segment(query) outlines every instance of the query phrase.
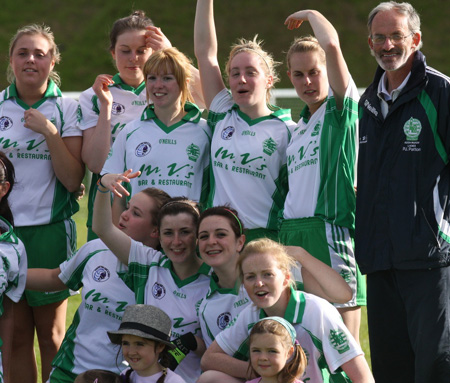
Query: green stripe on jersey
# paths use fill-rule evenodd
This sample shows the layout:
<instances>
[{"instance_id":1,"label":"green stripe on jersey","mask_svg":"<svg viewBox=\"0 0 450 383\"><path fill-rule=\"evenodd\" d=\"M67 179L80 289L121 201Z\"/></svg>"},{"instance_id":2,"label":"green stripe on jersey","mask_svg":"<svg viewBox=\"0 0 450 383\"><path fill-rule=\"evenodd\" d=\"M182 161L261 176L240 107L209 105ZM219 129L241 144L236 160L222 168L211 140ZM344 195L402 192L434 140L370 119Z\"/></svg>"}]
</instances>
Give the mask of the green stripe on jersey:
<instances>
[{"instance_id":1,"label":"green stripe on jersey","mask_svg":"<svg viewBox=\"0 0 450 383\"><path fill-rule=\"evenodd\" d=\"M437 150L444 163L448 165L448 156L445 149L444 145L439 135L437 130L438 128L438 124L437 111L432 101L427 93L423 89L418 98L419 100L425 110L427 116L432 130L435 144Z\"/></svg>"}]
</instances>

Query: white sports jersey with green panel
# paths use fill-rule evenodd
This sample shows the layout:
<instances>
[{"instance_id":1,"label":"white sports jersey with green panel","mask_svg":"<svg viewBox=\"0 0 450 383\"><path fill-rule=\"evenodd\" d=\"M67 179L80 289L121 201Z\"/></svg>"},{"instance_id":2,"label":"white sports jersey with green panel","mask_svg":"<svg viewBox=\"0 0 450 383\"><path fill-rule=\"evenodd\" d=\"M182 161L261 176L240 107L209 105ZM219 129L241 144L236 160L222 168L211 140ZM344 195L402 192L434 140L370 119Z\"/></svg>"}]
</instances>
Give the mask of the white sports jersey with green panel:
<instances>
[{"instance_id":1,"label":"white sports jersey with green panel","mask_svg":"<svg viewBox=\"0 0 450 383\"><path fill-rule=\"evenodd\" d=\"M11 208L16 226L44 225L50 223L58 222L71 217L78 209L78 204L74 195L68 191L57 179L52 165L50 153L45 139L42 135L24 127L24 111L30 108L18 98L16 87L12 84L0 93L0 150L4 151L14 166L17 179L17 183L9 198ZM78 105L75 100L68 98L63 98L60 90L51 79L44 96L40 101L32 106L40 112L55 125L62 138L82 135L78 125Z\"/></svg>"},{"instance_id":2,"label":"white sports jersey with green panel","mask_svg":"<svg viewBox=\"0 0 450 383\"><path fill-rule=\"evenodd\" d=\"M127 125L120 133L114 143L104 167L101 173L121 173L128 169L140 170L142 175L130 181L131 196L148 187L155 187L163 190L173 197L178 196L184 196L195 201L200 201L207 190L210 143L210 129L204 120L200 118L201 113L197 106L187 102L185 108L186 114L181 121L169 127L165 126L156 116L152 105L148 106L144 111L140 120L135 120Z\"/></svg>"},{"instance_id":3,"label":"white sports jersey with green panel","mask_svg":"<svg viewBox=\"0 0 450 383\"><path fill-rule=\"evenodd\" d=\"M208 201L208 207L228 204L239 212L241 218L246 228L251 229L261 228L274 230L278 230L278 213L282 209L287 191L287 174L285 153L290 137L290 128L295 125L291 120L290 111L277 108L268 116L253 120L240 111L227 90L223 89L214 99L211 105L207 121L213 130L213 137L211 147L211 189Z\"/></svg>"}]
</instances>

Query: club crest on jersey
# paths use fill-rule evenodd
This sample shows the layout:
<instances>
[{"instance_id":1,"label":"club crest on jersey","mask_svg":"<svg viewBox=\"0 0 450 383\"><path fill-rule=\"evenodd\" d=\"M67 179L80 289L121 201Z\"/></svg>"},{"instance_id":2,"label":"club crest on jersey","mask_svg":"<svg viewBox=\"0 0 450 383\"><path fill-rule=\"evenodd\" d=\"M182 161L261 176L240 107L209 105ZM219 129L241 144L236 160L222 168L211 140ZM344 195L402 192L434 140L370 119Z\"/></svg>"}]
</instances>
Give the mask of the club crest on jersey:
<instances>
[{"instance_id":1,"label":"club crest on jersey","mask_svg":"<svg viewBox=\"0 0 450 383\"><path fill-rule=\"evenodd\" d=\"M267 139L263 142L263 152L268 155L271 156L277 149L277 143L271 138Z\"/></svg>"},{"instance_id":2,"label":"club crest on jersey","mask_svg":"<svg viewBox=\"0 0 450 383\"><path fill-rule=\"evenodd\" d=\"M6 116L2 116L0 119L0 131L5 131L9 129L13 126L13 122L12 119Z\"/></svg>"},{"instance_id":3,"label":"club crest on jersey","mask_svg":"<svg viewBox=\"0 0 450 383\"><path fill-rule=\"evenodd\" d=\"M200 156L200 147L192 143L193 144L189 145L186 149L186 152L190 161L196 162L197 160Z\"/></svg>"},{"instance_id":4,"label":"club crest on jersey","mask_svg":"<svg viewBox=\"0 0 450 383\"><path fill-rule=\"evenodd\" d=\"M110 272L106 267L102 266L99 266L93 271L92 276L95 282L103 282L107 281L110 277Z\"/></svg>"},{"instance_id":5,"label":"club crest on jersey","mask_svg":"<svg viewBox=\"0 0 450 383\"><path fill-rule=\"evenodd\" d=\"M115 115L120 115L124 113L125 111L125 106L119 103L113 102L111 113Z\"/></svg>"},{"instance_id":6,"label":"club crest on jersey","mask_svg":"<svg viewBox=\"0 0 450 383\"><path fill-rule=\"evenodd\" d=\"M328 338L333 348L338 351L339 354L341 354L349 350L350 350L349 343L349 342L346 335L343 331L338 329L339 330L330 330L330 333Z\"/></svg>"},{"instance_id":7,"label":"club crest on jersey","mask_svg":"<svg viewBox=\"0 0 450 383\"><path fill-rule=\"evenodd\" d=\"M148 142L145 142L141 143L136 147L135 154L138 157L143 157L149 154L152 148L150 143Z\"/></svg>"},{"instance_id":8,"label":"club crest on jersey","mask_svg":"<svg viewBox=\"0 0 450 383\"><path fill-rule=\"evenodd\" d=\"M221 136L223 140L230 140L235 132L235 128L233 126L229 126L225 128L224 128L221 133Z\"/></svg>"},{"instance_id":9,"label":"club crest on jersey","mask_svg":"<svg viewBox=\"0 0 450 383\"><path fill-rule=\"evenodd\" d=\"M417 141L422 129L422 126L420 120L416 119L415 119L411 117L403 126L403 130L406 136L408 142L409 141Z\"/></svg>"},{"instance_id":10,"label":"club crest on jersey","mask_svg":"<svg viewBox=\"0 0 450 383\"><path fill-rule=\"evenodd\" d=\"M231 321L232 320L232 316L230 312L225 312L221 314L220 314L217 319L217 326L218 326L220 330L224 330Z\"/></svg>"},{"instance_id":11,"label":"club crest on jersey","mask_svg":"<svg viewBox=\"0 0 450 383\"><path fill-rule=\"evenodd\" d=\"M164 286L156 282L155 282L152 288L152 294L154 298L158 299L162 299L166 294L166 290Z\"/></svg>"}]
</instances>

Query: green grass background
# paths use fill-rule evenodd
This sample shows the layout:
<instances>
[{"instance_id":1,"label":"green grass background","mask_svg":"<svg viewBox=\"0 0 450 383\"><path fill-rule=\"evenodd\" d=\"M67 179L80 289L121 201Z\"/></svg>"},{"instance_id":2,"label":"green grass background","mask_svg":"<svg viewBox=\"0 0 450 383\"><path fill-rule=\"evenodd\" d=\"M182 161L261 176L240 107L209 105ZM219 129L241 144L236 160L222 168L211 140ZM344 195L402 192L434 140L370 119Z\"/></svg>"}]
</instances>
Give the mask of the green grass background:
<instances>
[{"instance_id":1,"label":"green grass background","mask_svg":"<svg viewBox=\"0 0 450 383\"><path fill-rule=\"evenodd\" d=\"M86 241L86 225L85 225L87 218L87 191L84 198L80 202L80 211L73 217L77 225L78 234L78 248L82 246ZM360 332L360 341L367 360L370 366L370 356L368 336L366 310L365 306L362 311L362 320ZM70 326L73 317L81 301L81 295L79 294L69 298L66 325L66 329ZM42 383L40 375L40 358L38 345L35 338L35 351L38 362L38 383Z\"/></svg>"}]
</instances>

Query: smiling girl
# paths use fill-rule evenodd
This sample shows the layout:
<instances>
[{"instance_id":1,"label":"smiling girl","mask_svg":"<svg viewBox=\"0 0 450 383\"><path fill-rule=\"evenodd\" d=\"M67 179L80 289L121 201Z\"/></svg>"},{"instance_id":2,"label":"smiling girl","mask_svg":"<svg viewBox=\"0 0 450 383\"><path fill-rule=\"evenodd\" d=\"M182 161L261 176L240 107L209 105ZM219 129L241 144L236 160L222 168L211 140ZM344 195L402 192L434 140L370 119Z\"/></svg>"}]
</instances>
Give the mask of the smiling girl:
<instances>
[{"instance_id":1,"label":"smiling girl","mask_svg":"<svg viewBox=\"0 0 450 383\"><path fill-rule=\"evenodd\" d=\"M217 40L214 23L213 0L197 0L194 36L196 55L200 71L205 102L209 111L208 122L213 130L211 149L211 189L208 200L208 206L229 205L240 213L246 227L250 229L247 233L247 240L265 236L276 239L278 226L277 216L283 205L287 191L287 179L285 151L290 137L289 128L293 124L290 118L290 112L269 105L270 90L278 80L274 67L275 63L271 55L264 51L256 38L252 41L242 39L232 47L226 68L231 94L227 90L223 81L217 57Z\"/></svg>"},{"instance_id":2,"label":"smiling girl","mask_svg":"<svg viewBox=\"0 0 450 383\"><path fill-rule=\"evenodd\" d=\"M250 359L250 369L253 374L259 377L245 383L304 383L296 378L303 376L307 363L307 358L302 348L296 339L296 332L293 326L289 322L282 318L278 317L268 317L260 320L254 325L250 333L249 339Z\"/></svg>"},{"instance_id":3,"label":"smiling girl","mask_svg":"<svg viewBox=\"0 0 450 383\"><path fill-rule=\"evenodd\" d=\"M125 310L122 321L118 330L107 332L111 343L120 345L124 357L130 367L122 373L123 383L185 383L185 380L167 368L168 354L168 350L173 349L174 345L170 342L171 330L171 319L164 311L154 306L148 305L139 304L128 306Z\"/></svg>"},{"instance_id":4,"label":"smiling girl","mask_svg":"<svg viewBox=\"0 0 450 383\"><path fill-rule=\"evenodd\" d=\"M49 382L73 382L77 375L85 371L96 368L107 370L120 374L121 370L117 363L117 351L105 337L98 337L94 343L91 342L92 334L100 334L107 330L118 326L126 306L135 303L134 294L119 277L116 272L118 261L104 243L98 238L83 245L73 257L54 269L29 269L27 277L27 289L57 291L68 287L75 291L81 289L81 302L63 341L61 348L52 363L53 368L51 372ZM119 226L120 231L136 241L155 248L159 246L157 231L157 218L160 208L171 198L160 189L148 188L130 198L127 209L120 215Z\"/></svg>"},{"instance_id":5,"label":"smiling girl","mask_svg":"<svg viewBox=\"0 0 450 383\"><path fill-rule=\"evenodd\" d=\"M137 10L128 16L115 21L110 32L110 43L109 50L118 71L117 75L102 74L98 75L92 87L81 93L79 100L82 116L80 127L83 132L83 148L82 152L83 160L93 174L91 184L95 185L113 142L126 123L140 117L146 105L146 98L143 69L146 61L155 50L170 47L171 43L165 36L142 11ZM92 211L96 188L92 187L89 194L88 213L88 241L97 237L91 230L92 223Z\"/></svg>"},{"instance_id":6,"label":"smiling girl","mask_svg":"<svg viewBox=\"0 0 450 383\"><path fill-rule=\"evenodd\" d=\"M207 176L209 167L210 129L201 116L200 110L194 103L189 87L192 77L191 64L188 58L174 47L154 52L145 65L143 70L148 101L152 102L145 109L140 119L136 119L128 124L117 137L102 173L119 173L131 168L142 171L139 176L130 181L131 196L148 186L155 186L174 196L185 196L197 202L204 199L207 192Z\"/></svg>"},{"instance_id":7,"label":"smiling girl","mask_svg":"<svg viewBox=\"0 0 450 383\"><path fill-rule=\"evenodd\" d=\"M217 335L229 324L234 322L241 311L251 303L247 293L240 281L236 266L245 241L244 228L237 212L232 208L225 206L218 206L204 210L200 216L198 231L198 238L199 250L202 260L208 265L212 267L214 272L211 279L209 291L199 304L198 314L203 338L207 347L212 343ZM351 292L348 286L338 273L313 257L301 248L292 246L289 250L291 254L301 266L301 271L306 291L322 297L332 302L346 302L351 296Z\"/></svg>"},{"instance_id":8,"label":"smiling girl","mask_svg":"<svg viewBox=\"0 0 450 383\"><path fill-rule=\"evenodd\" d=\"M53 67L60 61L60 55L52 33L47 26L31 25L19 29L10 42L8 78L12 84L0 94L1 142L11 142L6 154L14 165L17 177L17 186L11 193L10 202L15 222L16 233L26 247L29 267L54 268L69 257L75 249L76 229L71 217L79 208L73 193L79 189L84 173L84 166L81 160L82 139L77 120L77 104L73 99L63 98L58 86L59 78ZM64 336L68 289L55 293L25 292L24 298L15 307L15 324L13 344L14 356L12 363L12 381L33 383L37 378L37 373L33 341L36 330L40 347L42 367L42 380L46 381L49 375L51 362L57 351Z\"/></svg>"},{"instance_id":9,"label":"smiling girl","mask_svg":"<svg viewBox=\"0 0 450 383\"><path fill-rule=\"evenodd\" d=\"M172 336L174 341L185 346L184 351L187 355L175 370L188 382L195 382L200 374L200 357L204 351L204 342L196 336L200 331L195 304L206 294L210 279L210 268L196 255L196 229L199 216L199 212L194 202L182 197L172 199L161 208L158 220L158 232L163 253L135 241L122 233L120 229L113 225L111 218L110 196L108 190L121 197L129 192L120 184L138 176L140 172L132 173L128 171L122 174L107 174L101 178L94 206L94 230L108 247L127 268L119 271L126 283L135 293L136 302L154 305L166 311L172 321ZM119 227L127 224L120 221Z\"/></svg>"},{"instance_id":10,"label":"smiling girl","mask_svg":"<svg viewBox=\"0 0 450 383\"><path fill-rule=\"evenodd\" d=\"M334 269L347 281L353 292L352 299L345 303L336 305L352 335L359 341L359 333L361 309L360 305L365 304L365 282L355 262L353 239L356 197L354 187L355 182L356 142L359 94L357 88L350 75L339 44L338 34L326 18L317 11L307 10L294 13L287 18L285 23L289 29L298 28L303 22L308 21L312 28L316 37L308 36L295 39L287 54L288 75L299 97L306 105L301 114L300 119L287 149L286 156L292 159L288 166L289 189L284 206L280 235L280 241L286 245L301 246L314 256Z\"/></svg>"},{"instance_id":11,"label":"smiling girl","mask_svg":"<svg viewBox=\"0 0 450 383\"><path fill-rule=\"evenodd\" d=\"M323 299L294 289L291 271L294 261L281 245L268 239L260 239L249 243L241 253L237 264L240 276L249 297L253 303L244 309L233 324L219 334L205 353L202 359L202 367L205 372L199 379L200 383L220 381L225 382L240 382L247 376L247 372L248 346L246 342L251 328L259 319L269 316L276 316L284 318L294 326L297 339L308 356L308 363L303 380L318 382L347 382L349 377L353 383L368 383L374 381L361 349L343 323L338 311Z\"/></svg>"}]
</instances>

